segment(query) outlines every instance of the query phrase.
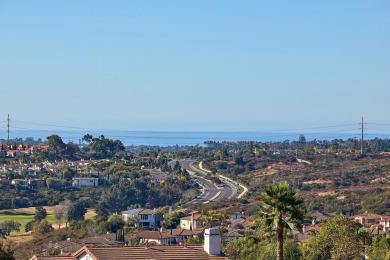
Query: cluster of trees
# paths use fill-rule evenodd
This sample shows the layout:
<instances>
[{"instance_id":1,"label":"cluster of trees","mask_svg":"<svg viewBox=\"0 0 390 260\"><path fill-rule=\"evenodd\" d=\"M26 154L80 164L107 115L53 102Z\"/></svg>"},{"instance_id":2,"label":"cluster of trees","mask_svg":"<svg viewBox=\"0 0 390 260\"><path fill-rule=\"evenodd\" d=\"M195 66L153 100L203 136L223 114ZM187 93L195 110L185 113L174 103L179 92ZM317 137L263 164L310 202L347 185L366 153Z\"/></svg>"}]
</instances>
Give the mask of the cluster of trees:
<instances>
[{"instance_id":1,"label":"cluster of trees","mask_svg":"<svg viewBox=\"0 0 390 260\"><path fill-rule=\"evenodd\" d=\"M20 230L21 224L18 222L11 220L9 221L5 221L0 224L0 237L2 238L6 238L4 237L9 236L12 231L14 231L19 232Z\"/></svg>"},{"instance_id":2,"label":"cluster of trees","mask_svg":"<svg viewBox=\"0 0 390 260\"><path fill-rule=\"evenodd\" d=\"M5 190L0 190L0 196L3 198L0 201L0 209L57 205L67 199L75 202L80 197L87 197L91 198L89 206L95 208L102 209L108 204L106 211L110 213L118 212L125 209L131 205L139 205L152 208L167 205L171 205L179 202L185 197L191 198L197 194L198 190L197 184L192 182L187 171L180 168L181 165L173 167L168 166L168 176L166 180L160 183L152 183L149 171L145 170L140 170L140 165L120 160L114 160L110 161L101 161L91 164L89 168L98 173L92 177L106 176L99 180L99 187L95 188L79 188L69 187L69 183L74 176L81 175L72 168L67 167L58 173L45 174L46 182L48 189L44 189L34 190L21 188ZM161 157L155 160L162 165L167 165L167 160Z\"/></svg>"},{"instance_id":3,"label":"cluster of trees","mask_svg":"<svg viewBox=\"0 0 390 260\"><path fill-rule=\"evenodd\" d=\"M226 245L224 251L230 259L275 259L279 260L286 259L296 260L301 258L302 254L297 242L288 231L300 228L301 224L305 219L302 209L303 200L297 198L294 190L290 189L288 183L284 182L274 186L270 185L266 186L260 198L262 202L262 206L259 212L260 220L257 225L256 236L248 237Z\"/></svg>"},{"instance_id":4,"label":"cluster of trees","mask_svg":"<svg viewBox=\"0 0 390 260\"><path fill-rule=\"evenodd\" d=\"M36 206L35 211L34 219L26 224L25 228L25 232L32 231L33 236L37 238L46 233L53 231L53 228L51 224L46 220L47 214L47 212L45 208L41 207L37 207Z\"/></svg>"},{"instance_id":5,"label":"cluster of trees","mask_svg":"<svg viewBox=\"0 0 390 260\"><path fill-rule=\"evenodd\" d=\"M96 206L96 210L99 216L107 218L110 214L120 212L127 209L130 206L138 206L150 208L154 208L173 204L179 202L182 198L186 190L192 187L192 184L178 178L168 178L162 183L151 183L147 178L141 178L137 179L121 179L117 185L114 185L107 190L103 192Z\"/></svg>"},{"instance_id":6,"label":"cluster of trees","mask_svg":"<svg viewBox=\"0 0 390 260\"><path fill-rule=\"evenodd\" d=\"M10 144L14 144L18 145L21 144L38 145L45 144L45 140L44 142L41 138L36 139L32 137L28 137L24 139L22 138L11 138L9 141ZM0 138L0 143L2 143L4 144L8 142L8 140L3 138Z\"/></svg>"},{"instance_id":7,"label":"cluster of trees","mask_svg":"<svg viewBox=\"0 0 390 260\"><path fill-rule=\"evenodd\" d=\"M301 259L308 260L351 259L362 259L365 254L371 259L385 260L390 258L390 238L383 236L378 236L373 240L372 236L367 232L362 230L360 224L343 215L339 215L323 223L322 223L320 231L313 231L314 237L307 242L302 244L298 242L290 231L294 229L300 229L300 225L305 219L302 208L303 201L297 197L294 191L290 189L288 183L281 183L274 186L267 185L260 197L262 204L259 214L260 218L256 228L255 234L225 245L224 251L230 259L263 259L292 260Z\"/></svg>"},{"instance_id":8,"label":"cluster of trees","mask_svg":"<svg viewBox=\"0 0 390 260\"><path fill-rule=\"evenodd\" d=\"M83 147L82 151L90 158L99 159L103 159L112 158L116 157L121 158L126 156L124 144L119 140L115 140L103 137L105 136L103 134L98 137L94 137L90 134L86 134L82 139L84 141L88 143L88 145Z\"/></svg>"},{"instance_id":9,"label":"cluster of trees","mask_svg":"<svg viewBox=\"0 0 390 260\"><path fill-rule=\"evenodd\" d=\"M76 221L83 220L86 212L86 208L84 203L80 202L76 202L72 203L69 201L65 201L55 207L53 214L55 220L60 230L61 225L64 221L67 228L70 221ZM35 212L34 219L26 224L25 229L26 232L31 231L34 237L38 237L49 232L53 230L52 226L46 219L48 214L44 207L40 206L35 208Z\"/></svg>"},{"instance_id":10,"label":"cluster of trees","mask_svg":"<svg viewBox=\"0 0 390 260\"><path fill-rule=\"evenodd\" d=\"M68 144L64 143L61 137L54 134L47 137L48 150L42 152L37 156L40 160L47 159L52 160L59 159L63 159L74 160L83 158L86 159L99 159L118 158L122 158L126 157L125 148L123 144L120 140L115 140L103 137L105 135L101 135L98 137L94 137L88 133L81 139L87 143L81 150L78 145L71 142L67 143Z\"/></svg>"},{"instance_id":11,"label":"cluster of trees","mask_svg":"<svg viewBox=\"0 0 390 260\"><path fill-rule=\"evenodd\" d=\"M239 146L230 147L228 143L223 147L217 150L221 151L214 154L215 159L221 159L227 155L224 155L224 150L242 150L249 149L253 151L255 148L260 151L277 150L297 150L304 151L309 153L314 152L314 147L321 149L329 149L333 151L342 150L360 150L361 146L360 140L354 138L350 138L346 140L342 139L324 140L318 140L316 139L308 141L305 136L302 134L298 136L298 140L290 141L289 140L272 142L241 142ZM367 152L375 152L386 151L390 149L390 139L386 138L376 138L372 139L366 140L363 143L363 149ZM206 154L205 151L201 153ZM197 151L199 155L200 151Z\"/></svg>"},{"instance_id":12,"label":"cluster of trees","mask_svg":"<svg viewBox=\"0 0 390 260\"><path fill-rule=\"evenodd\" d=\"M85 196L88 196L88 192L91 190L81 190L75 194L75 189L64 190L42 189L36 190L20 188L11 189L5 190L0 189L0 198L1 196L0 204L0 209L9 209L29 207L46 206L56 205L62 201L66 199L74 200L77 193L81 195L85 193ZM99 190L94 191L99 193Z\"/></svg>"}]
</instances>

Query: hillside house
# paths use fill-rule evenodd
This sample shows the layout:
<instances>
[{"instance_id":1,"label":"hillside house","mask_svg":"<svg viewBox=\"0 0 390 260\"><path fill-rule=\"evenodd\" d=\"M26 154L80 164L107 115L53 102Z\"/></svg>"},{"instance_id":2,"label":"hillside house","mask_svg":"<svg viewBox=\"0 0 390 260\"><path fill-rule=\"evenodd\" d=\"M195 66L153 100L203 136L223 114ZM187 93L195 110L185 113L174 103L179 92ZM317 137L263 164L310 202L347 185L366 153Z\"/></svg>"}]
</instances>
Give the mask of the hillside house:
<instances>
[{"instance_id":1,"label":"hillside house","mask_svg":"<svg viewBox=\"0 0 390 260\"><path fill-rule=\"evenodd\" d=\"M358 215L354 216L353 219L359 223L363 225L371 225L378 224L379 222L382 218L382 216L377 214L374 214L366 212L365 213Z\"/></svg>"},{"instance_id":2,"label":"hillside house","mask_svg":"<svg viewBox=\"0 0 390 260\"><path fill-rule=\"evenodd\" d=\"M230 243L234 242L240 238L244 236L236 231L230 231L226 233L224 233L221 235L222 243L227 244L225 243Z\"/></svg>"},{"instance_id":3,"label":"hillside house","mask_svg":"<svg viewBox=\"0 0 390 260\"><path fill-rule=\"evenodd\" d=\"M46 183L44 179L29 179L28 181L28 185L30 189L34 189L35 190L41 189L46 187Z\"/></svg>"},{"instance_id":4,"label":"hillside house","mask_svg":"<svg viewBox=\"0 0 390 260\"><path fill-rule=\"evenodd\" d=\"M150 243L154 243L157 245L169 245L176 244L176 238L177 236L158 231L142 231L135 234L138 239L140 239L140 243L146 243L146 242Z\"/></svg>"},{"instance_id":5,"label":"hillside house","mask_svg":"<svg viewBox=\"0 0 390 260\"><path fill-rule=\"evenodd\" d=\"M379 225L381 225L383 229L383 231L387 232L390 231L390 217L382 217L380 221L379 220Z\"/></svg>"},{"instance_id":6,"label":"hillside house","mask_svg":"<svg viewBox=\"0 0 390 260\"><path fill-rule=\"evenodd\" d=\"M150 172L150 181L154 183L161 183L166 180L169 176L167 173L161 172Z\"/></svg>"},{"instance_id":7,"label":"hillside house","mask_svg":"<svg viewBox=\"0 0 390 260\"><path fill-rule=\"evenodd\" d=\"M13 185L23 188L29 188L29 183L27 179L15 179L11 181L12 185Z\"/></svg>"},{"instance_id":8,"label":"hillside house","mask_svg":"<svg viewBox=\"0 0 390 260\"><path fill-rule=\"evenodd\" d=\"M187 216L180 219L180 228L184 229L191 230L197 229L203 226L202 217L202 215L200 214L192 214L191 216Z\"/></svg>"},{"instance_id":9,"label":"hillside house","mask_svg":"<svg viewBox=\"0 0 390 260\"><path fill-rule=\"evenodd\" d=\"M74 177L72 182L72 186L77 187L97 187L99 186L98 181L99 180L98 178L90 177Z\"/></svg>"},{"instance_id":10,"label":"hillside house","mask_svg":"<svg viewBox=\"0 0 390 260\"><path fill-rule=\"evenodd\" d=\"M198 229L192 230L183 229L179 229L165 230L165 233L167 233L175 236L176 238L176 243L180 243L184 242L189 238L191 237L196 238L203 238L204 236L204 229L202 228Z\"/></svg>"},{"instance_id":11,"label":"hillside house","mask_svg":"<svg viewBox=\"0 0 390 260\"><path fill-rule=\"evenodd\" d=\"M125 221L132 219L136 220L137 224L135 225L139 226L142 226L152 228L158 227L160 222L164 219L164 218L163 214L154 210L140 208L138 209L133 209L125 211L122 212L122 216Z\"/></svg>"}]
</instances>

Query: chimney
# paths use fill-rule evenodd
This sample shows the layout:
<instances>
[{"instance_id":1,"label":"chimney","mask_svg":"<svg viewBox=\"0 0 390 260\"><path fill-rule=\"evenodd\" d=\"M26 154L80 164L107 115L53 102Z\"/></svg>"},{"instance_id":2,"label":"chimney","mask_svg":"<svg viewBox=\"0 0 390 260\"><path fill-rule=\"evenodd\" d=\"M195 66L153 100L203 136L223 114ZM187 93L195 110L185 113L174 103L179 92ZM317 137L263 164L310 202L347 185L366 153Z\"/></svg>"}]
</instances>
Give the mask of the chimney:
<instances>
[{"instance_id":1,"label":"chimney","mask_svg":"<svg viewBox=\"0 0 390 260\"><path fill-rule=\"evenodd\" d=\"M187 248L187 240L184 240L184 248Z\"/></svg>"},{"instance_id":2,"label":"chimney","mask_svg":"<svg viewBox=\"0 0 390 260\"><path fill-rule=\"evenodd\" d=\"M210 255L220 255L221 253L221 238L220 233L218 228L208 228L210 229L205 229L204 234L204 250Z\"/></svg>"},{"instance_id":3,"label":"chimney","mask_svg":"<svg viewBox=\"0 0 390 260\"><path fill-rule=\"evenodd\" d=\"M147 241L145 242L144 243L144 249L148 249L148 241Z\"/></svg>"},{"instance_id":4,"label":"chimney","mask_svg":"<svg viewBox=\"0 0 390 260\"><path fill-rule=\"evenodd\" d=\"M302 228L302 233L305 233L306 231L306 225L303 225Z\"/></svg>"}]
</instances>

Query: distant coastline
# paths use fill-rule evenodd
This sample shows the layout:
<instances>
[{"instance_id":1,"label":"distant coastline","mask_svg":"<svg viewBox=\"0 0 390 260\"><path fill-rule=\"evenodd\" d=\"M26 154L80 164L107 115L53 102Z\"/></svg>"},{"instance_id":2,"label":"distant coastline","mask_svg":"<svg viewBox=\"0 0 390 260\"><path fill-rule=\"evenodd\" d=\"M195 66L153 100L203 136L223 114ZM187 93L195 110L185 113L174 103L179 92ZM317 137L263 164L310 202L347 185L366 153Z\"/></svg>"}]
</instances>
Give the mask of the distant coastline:
<instances>
[{"instance_id":1,"label":"distant coastline","mask_svg":"<svg viewBox=\"0 0 390 260\"><path fill-rule=\"evenodd\" d=\"M65 142L71 142L78 143L83 136L88 133L97 136L102 134L106 137L121 140L127 146L135 145L136 146L142 145L159 146L196 146L194 145L204 146L204 141L215 141L219 142L226 141L256 141L260 142L279 141L283 141L287 140L291 141L298 140L300 134L304 134L307 140L323 140L344 139L353 138L360 139L359 133L314 133L260 132L174 132L158 131L154 132L150 131L122 131L118 130L106 131L98 131L46 130L15 130L10 132L10 138L23 138L32 137L36 139L40 138L44 141L48 135L55 134L60 135ZM376 133L378 134L366 134L364 139L371 139L376 137L381 138L390 138L389 134ZM5 139L4 131L0 138Z\"/></svg>"}]
</instances>

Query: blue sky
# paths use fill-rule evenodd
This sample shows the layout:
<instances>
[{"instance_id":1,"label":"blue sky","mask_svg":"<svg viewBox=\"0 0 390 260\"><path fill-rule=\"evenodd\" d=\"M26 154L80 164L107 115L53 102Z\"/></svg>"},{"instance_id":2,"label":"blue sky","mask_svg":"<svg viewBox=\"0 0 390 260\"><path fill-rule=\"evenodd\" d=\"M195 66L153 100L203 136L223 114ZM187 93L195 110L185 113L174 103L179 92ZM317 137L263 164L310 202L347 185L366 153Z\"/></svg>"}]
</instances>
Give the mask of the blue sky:
<instances>
[{"instance_id":1,"label":"blue sky","mask_svg":"<svg viewBox=\"0 0 390 260\"><path fill-rule=\"evenodd\" d=\"M0 117L5 118L8 112L15 121L93 128L160 131L261 131L273 129L290 129L325 125L357 123L363 115L368 121L390 123L388 118L390 89L389 83L390 53L390 1L166 1L14 1L0 1L0 88L2 99Z\"/></svg>"}]
</instances>

